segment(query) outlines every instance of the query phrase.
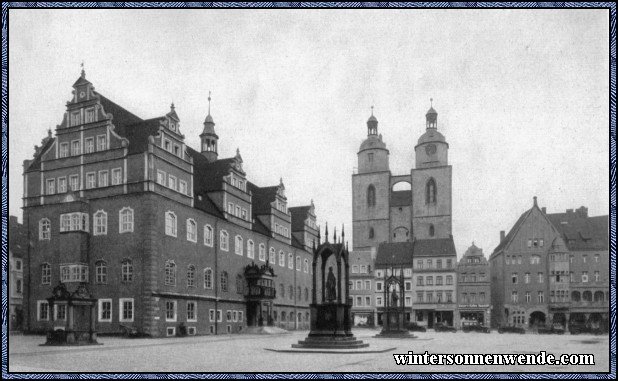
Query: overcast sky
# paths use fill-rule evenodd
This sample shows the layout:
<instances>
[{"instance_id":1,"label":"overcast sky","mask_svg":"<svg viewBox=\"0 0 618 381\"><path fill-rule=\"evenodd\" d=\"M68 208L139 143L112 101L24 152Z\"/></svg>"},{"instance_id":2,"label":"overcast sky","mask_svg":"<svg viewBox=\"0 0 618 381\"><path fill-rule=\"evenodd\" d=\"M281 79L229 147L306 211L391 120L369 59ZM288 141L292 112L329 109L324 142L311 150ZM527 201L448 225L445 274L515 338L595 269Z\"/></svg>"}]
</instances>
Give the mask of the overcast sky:
<instances>
[{"instance_id":1,"label":"overcast sky","mask_svg":"<svg viewBox=\"0 0 618 381\"><path fill-rule=\"evenodd\" d=\"M314 199L319 224L345 225L349 241L352 231L351 177L372 105L388 149L392 174L407 174L414 165L414 146L425 129L424 117L432 97L438 114L438 127L450 145L449 160L453 168L453 234L459 257L473 241L489 255L498 243L500 230L509 230L521 213L532 206L533 195L552 213L587 205L592 216L609 214L608 12L604 10L19 10L9 10L9 213L21 217L23 160L33 158L33 146L60 123L82 62L97 91L144 119L164 115L174 101L187 144L197 150L207 108L208 90L212 91L212 112L218 133L220 158L231 157L239 147L249 180L260 186L276 185L283 177L290 206L303 205Z\"/></svg>"}]
</instances>

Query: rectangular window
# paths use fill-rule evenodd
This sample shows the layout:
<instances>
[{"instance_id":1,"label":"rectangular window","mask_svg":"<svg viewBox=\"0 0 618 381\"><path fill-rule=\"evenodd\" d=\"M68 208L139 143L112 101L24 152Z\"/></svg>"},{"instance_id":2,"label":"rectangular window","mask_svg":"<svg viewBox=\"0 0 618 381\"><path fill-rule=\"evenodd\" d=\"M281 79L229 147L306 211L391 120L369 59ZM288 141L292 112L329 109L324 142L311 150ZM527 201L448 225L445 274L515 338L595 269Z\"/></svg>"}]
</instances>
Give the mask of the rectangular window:
<instances>
[{"instance_id":1,"label":"rectangular window","mask_svg":"<svg viewBox=\"0 0 618 381\"><path fill-rule=\"evenodd\" d=\"M179 183L179 192L186 195L188 193L187 190L187 182L183 180L180 180Z\"/></svg>"},{"instance_id":2,"label":"rectangular window","mask_svg":"<svg viewBox=\"0 0 618 381\"><path fill-rule=\"evenodd\" d=\"M58 179L58 193L65 193L67 190L67 182L66 177L61 177L59 178Z\"/></svg>"},{"instance_id":3,"label":"rectangular window","mask_svg":"<svg viewBox=\"0 0 618 381\"><path fill-rule=\"evenodd\" d=\"M247 211L246 209L242 209L241 217L243 220L247 220Z\"/></svg>"},{"instance_id":4,"label":"rectangular window","mask_svg":"<svg viewBox=\"0 0 618 381\"><path fill-rule=\"evenodd\" d=\"M361 296L357 296L356 299L356 306L362 306L362 298Z\"/></svg>"},{"instance_id":5,"label":"rectangular window","mask_svg":"<svg viewBox=\"0 0 618 381\"><path fill-rule=\"evenodd\" d=\"M538 291L538 302L540 303L544 303L544 292L542 291Z\"/></svg>"},{"instance_id":6,"label":"rectangular window","mask_svg":"<svg viewBox=\"0 0 618 381\"><path fill-rule=\"evenodd\" d=\"M423 276L418 276L417 279L417 286L423 286L424 284L424 280Z\"/></svg>"},{"instance_id":7,"label":"rectangular window","mask_svg":"<svg viewBox=\"0 0 618 381\"><path fill-rule=\"evenodd\" d=\"M46 190L46 194L49 195L55 194L55 179L48 179L46 182L47 185Z\"/></svg>"},{"instance_id":8,"label":"rectangular window","mask_svg":"<svg viewBox=\"0 0 618 381\"><path fill-rule=\"evenodd\" d=\"M411 291L411 282L405 282L405 290L407 291Z\"/></svg>"},{"instance_id":9,"label":"rectangular window","mask_svg":"<svg viewBox=\"0 0 618 381\"><path fill-rule=\"evenodd\" d=\"M517 291L513 291L512 293L512 297L511 300L513 303L517 303L518 301L518 293Z\"/></svg>"},{"instance_id":10,"label":"rectangular window","mask_svg":"<svg viewBox=\"0 0 618 381\"><path fill-rule=\"evenodd\" d=\"M371 306L371 298L370 296L366 296L365 299L365 306Z\"/></svg>"},{"instance_id":11,"label":"rectangular window","mask_svg":"<svg viewBox=\"0 0 618 381\"><path fill-rule=\"evenodd\" d=\"M60 158L64 158L69 156L69 143L67 142L63 142L65 143L61 143L59 147L59 154Z\"/></svg>"},{"instance_id":12,"label":"rectangular window","mask_svg":"<svg viewBox=\"0 0 618 381\"><path fill-rule=\"evenodd\" d=\"M102 171L99 171L99 187L104 187L108 186L108 171L106 170Z\"/></svg>"},{"instance_id":13,"label":"rectangular window","mask_svg":"<svg viewBox=\"0 0 618 381\"><path fill-rule=\"evenodd\" d=\"M175 301L166 301L166 322L175 322L177 319L177 302Z\"/></svg>"},{"instance_id":14,"label":"rectangular window","mask_svg":"<svg viewBox=\"0 0 618 381\"><path fill-rule=\"evenodd\" d=\"M209 312L209 322L214 322L215 320L215 311L214 309L210 309Z\"/></svg>"},{"instance_id":15,"label":"rectangular window","mask_svg":"<svg viewBox=\"0 0 618 381\"><path fill-rule=\"evenodd\" d=\"M376 299L376 306L381 307L383 305L382 300L383 300L382 297L377 296Z\"/></svg>"},{"instance_id":16,"label":"rectangular window","mask_svg":"<svg viewBox=\"0 0 618 381\"><path fill-rule=\"evenodd\" d=\"M106 135L98 135L97 138L97 151L102 151L107 149L107 142Z\"/></svg>"},{"instance_id":17,"label":"rectangular window","mask_svg":"<svg viewBox=\"0 0 618 381\"><path fill-rule=\"evenodd\" d=\"M85 144L84 151L86 154L95 152L94 151L94 138L92 137L85 139Z\"/></svg>"},{"instance_id":18,"label":"rectangular window","mask_svg":"<svg viewBox=\"0 0 618 381\"><path fill-rule=\"evenodd\" d=\"M157 170L157 178L156 182L161 185L164 185L165 187L166 181L166 174L165 172L161 170Z\"/></svg>"},{"instance_id":19,"label":"rectangular window","mask_svg":"<svg viewBox=\"0 0 618 381\"><path fill-rule=\"evenodd\" d=\"M226 320L227 322L231 322L232 320L232 314L231 310L227 310L226 313Z\"/></svg>"},{"instance_id":20,"label":"rectangular window","mask_svg":"<svg viewBox=\"0 0 618 381\"><path fill-rule=\"evenodd\" d=\"M512 282L513 284L517 284L518 282L518 275L517 273L513 273L512 276Z\"/></svg>"},{"instance_id":21,"label":"rectangular window","mask_svg":"<svg viewBox=\"0 0 618 381\"><path fill-rule=\"evenodd\" d=\"M54 307L54 320L66 320L67 305L65 304L55 304Z\"/></svg>"},{"instance_id":22,"label":"rectangular window","mask_svg":"<svg viewBox=\"0 0 618 381\"><path fill-rule=\"evenodd\" d=\"M404 276L407 277L411 277L412 275L412 269L406 268L404 271Z\"/></svg>"},{"instance_id":23,"label":"rectangular window","mask_svg":"<svg viewBox=\"0 0 618 381\"><path fill-rule=\"evenodd\" d=\"M90 123L94 122L94 109L92 108L88 108L90 109L86 109L86 123Z\"/></svg>"},{"instance_id":24,"label":"rectangular window","mask_svg":"<svg viewBox=\"0 0 618 381\"><path fill-rule=\"evenodd\" d=\"M46 301L39 300L38 302L37 300L37 320L42 321L48 321L49 319L49 303Z\"/></svg>"},{"instance_id":25,"label":"rectangular window","mask_svg":"<svg viewBox=\"0 0 618 381\"><path fill-rule=\"evenodd\" d=\"M433 278L432 276L428 276L426 279L426 283L428 286L432 286L433 284Z\"/></svg>"},{"instance_id":26,"label":"rectangular window","mask_svg":"<svg viewBox=\"0 0 618 381\"><path fill-rule=\"evenodd\" d=\"M134 322L134 298L120 298L119 300L120 322Z\"/></svg>"},{"instance_id":27,"label":"rectangular window","mask_svg":"<svg viewBox=\"0 0 618 381\"><path fill-rule=\"evenodd\" d=\"M600 276L599 271L595 271L594 274L595 282L599 282Z\"/></svg>"},{"instance_id":28,"label":"rectangular window","mask_svg":"<svg viewBox=\"0 0 618 381\"><path fill-rule=\"evenodd\" d=\"M177 186L177 178L174 176L173 175L169 175L168 182L168 187L174 190L176 190Z\"/></svg>"},{"instance_id":29,"label":"rectangular window","mask_svg":"<svg viewBox=\"0 0 618 381\"><path fill-rule=\"evenodd\" d=\"M365 265L360 265L359 271L361 272L359 273L366 273L367 271L367 266Z\"/></svg>"},{"instance_id":30,"label":"rectangular window","mask_svg":"<svg viewBox=\"0 0 618 381\"><path fill-rule=\"evenodd\" d=\"M191 321L193 322L197 321L197 309L196 307L197 303L192 301L188 301L190 302L187 302L187 321Z\"/></svg>"},{"instance_id":31,"label":"rectangular window","mask_svg":"<svg viewBox=\"0 0 618 381\"><path fill-rule=\"evenodd\" d=\"M417 292L417 303L423 303L423 296L424 296L423 292Z\"/></svg>"},{"instance_id":32,"label":"rectangular window","mask_svg":"<svg viewBox=\"0 0 618 381\"><path fill-rule=\"evenodd\" d=\"M352 273L358 273L359 269L360 268L356 265L353 265L352 268Z\"/></svg>"},{"instance_id":33,"label":"rectangular window","mask_svg":"<svg viewBox=\"0 0 618 381\"><path fill-rule=\"evenodd\" d=\"M241 207L238 205L236 205L236 212L235 216L240 218L241 216Z\"/></svg>"},{"instance_id":34,"label":"rectangular window","mask_svg":"<svg viewBox=\"0 0 618 381\"><path fill-rule=\"evenodd\" d=\"M543 283L544 281L544 277L543 272L539 272L538 275L538 283Z\"/></svg>"},{"instance_id":35,"label":"rectangular window","mask_svg":"<svg viewBox=\"0 0 618 381\"><path fill-rule=\"evenodd\" d=\"M356 288L357 290L361 290L362 288L362 282L359 280L357 280L356 283Z\"/></svg>"},{"instance_id":36,"label":"rectangular window","mask_svg":"<svg viewBox=\"0 0 618 381\"><path fill-rule=\"evenodd\" d=\"M118 185L122 183L122 172L121 168L114 168L116 169L112 169L111 180L111 185Z\"/></svg>"},{"instance_id":37,"label":"rectangular window","mask_svg":"<svg viewBox=\"0 0 618 381\"><path fill-rule=\"evenodd\" d=\"M71 126L75 126L80 124L80 111L75 111L77 112L72 112L70 115Z\"/></svg>"},{"instance_id":38,"label":"rectangular window","mask_svg":"<svg viewBox=\"0 0 618 381\"><path fill-rule=\"evenodd\" d=\"M382 291L382 289L383 283L381 282L376 282L376 291Z\"/></svg>"},{"instance_id":39,"label":"rectangular window","mask_svg":"<svg viewBox=\"0 0 618 381\"><path fill-rule=\"evenodd\" d=\"M98 302L98 321L101 322L111 322L112 320L112 299L99 299Z\"/></svg>"},{"instance_id":40,"label":"rectangular window","mask_svg":"<svg viewBox=\"0 0 618 381\"><path fill-rule=\"evenodd\" d=\"M79 176L77 175L71 175L69 178L69 182L70 190L72 191L76 191L80 189Z\"/></svg>"},{"instance_id":41,"label":"rectangular window","mask_svg":"<svg viewBox=\"0 0 618 381\"><path fill-rule=\"evenodd\" d=\"M365 282L365 289L367 290L371 290L371 281L367 280Z\"/></svg>"},{"instance_id":42,"label":"rectangular window","mask_svg":"<svg viewBox=\"0 0 618 381\"><path fill-rule=\"evenodd\" d=\"M243 311L238 311L238 320L239 322L243 322Z\"/></svg>"},{"instance_id":43,"label":"rectangular window","mask_svg":"<svg viewBox=\"0 0 618 381\"><path fill-rule=\"evenodd\" d=\"M588 272L586 271L585 270L582 274L581 279L582 283L587 283L588 281Z\"/></svg>"},{"instance_id":44,"label":"rectangular window","mask_svg":"<svg viewBox=\"0 0 618 381\"><path fill-rule=\"evenodd\" d=\"M228 213L233 215L234 211L234 204L232 203L228 203Z\"/></svg>"},{"instance_id":45,"label":"rectangular window","mask_svg":"<svg viewBox=\"0 0 618 381\"><path fill-rule=\"evenodd\" d=\"M81 153L81 147L79 139L71 142L71 153L73 156L80 155Z\"/></svg>"},{"instance_id":46,"label":"rectangular window","mask_svg":"<svg viewBox=\"0 0 618 381\"><path fill-rule=\"evenodd\" d=\"M91 172L86 174L86 189L91 189L96 187L96 176L95 172Z\"/></svg>"}]
</instances>

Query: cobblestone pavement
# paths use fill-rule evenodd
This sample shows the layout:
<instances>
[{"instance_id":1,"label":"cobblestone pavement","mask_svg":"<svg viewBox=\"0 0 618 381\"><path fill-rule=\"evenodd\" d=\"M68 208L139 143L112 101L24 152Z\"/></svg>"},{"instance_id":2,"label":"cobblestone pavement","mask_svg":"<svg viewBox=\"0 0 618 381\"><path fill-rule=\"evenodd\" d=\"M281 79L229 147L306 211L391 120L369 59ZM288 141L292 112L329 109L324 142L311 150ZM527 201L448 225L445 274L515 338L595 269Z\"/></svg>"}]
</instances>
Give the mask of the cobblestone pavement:
<instances>
[{"instance_id":1,"label":"cobblestone pavement","mask_svg":"<svg viewBox=\"0 0 618 381\"><path fill-rule=\"evenodd\" d=\"M270 352L265 348L286 348L304 338L308 332L295 332L277 335L230 335L177 338L131 339L112 337L103 337L98 340L104 345L75 347L43 347L38 345L45 341L43 336L9 336L9 372L334 372L415 372L498 372L502 373L527 371L534 372L608 372L610 364L609 343L608 336L572 335L500 334L493 332L489 334L473 333L438 333L431 331L424 333L414 333L417 339L373 339L378 330L358 329L353 332L357 337L375 346L397 348L386 353L360 354L282 353ZM537 354L540 350L555 355L566 354L594 354L596 364L592 366L477 366L415 365L397 366L392 355L409 351L434 353L473 354L501 353L506 354Z\"/></svg>"}]
</instances>

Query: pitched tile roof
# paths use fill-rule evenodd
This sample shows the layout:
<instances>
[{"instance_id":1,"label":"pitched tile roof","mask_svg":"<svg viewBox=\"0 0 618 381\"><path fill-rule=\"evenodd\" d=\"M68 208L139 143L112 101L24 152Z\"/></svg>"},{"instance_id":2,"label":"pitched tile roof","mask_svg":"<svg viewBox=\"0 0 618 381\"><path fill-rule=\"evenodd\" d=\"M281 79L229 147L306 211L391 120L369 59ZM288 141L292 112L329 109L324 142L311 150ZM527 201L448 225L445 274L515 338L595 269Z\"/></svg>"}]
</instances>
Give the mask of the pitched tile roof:
<instances>
[{"instance_id":1,"label":"pitched tile roof","mask_svg":"<svg viewBox=\"0 0 618 381\"><path fill-rule=\"evenodd\" d=\"M125 126L135 124L144 120L139 117L128 111L122 107L113 102L99 93L95 92L95 94L99 96L101 105L103 106L105 113L111 113L113 116L112 122L116 127L121 129ZM116 131L121 134L118 130Z\"/></svg>"},{"instance_id":2,"label":"pitched tile roof","mask_svg":"<svg viewBox=\"0 0 618 381\"><path fill-rule=\"evenodd\" d=\"M547 217L561 234L567 247L571 251L604 250L608 250L608 216L602 216L590 217L574 212L547 214Z\"/></svg>"},{"instance_id":3,"label":"pitched tile roof","mask_svg":"<svg viewBox=\"0 0 618 381\"><path fill-rule=\"evenodd\" d=\"M254 184L250 182L247 182L248 188L252 193L252 204L253 214L256 215L270 214L272 206L271 203L275 201L278 188L278 186L264 187L259 187Z\"/></svg>"},{"instance_id":4,"label":"pitched tile roof","mask_svg":"<svg viewBox=\"0 0 618 381\"><path fill-rule=\"evenodd\" d=\"M513 239L518 230L532 210L532 208L521 214L518 219L509 232L505 237L498 245L494 250L490 257L492 257L503 249L506 245L509 242Z\"/></svg>"},{"instance_id":5,"label":"pitched tile roof","mask_svg":"<svg viewBox=\"0 0 618 381\"><path fill-rule=\"evenodd\" d=\"M429 256L452 255L456 255L456 251L452 237L447 238L435 239L423 239L414 241L414 256Z\"/></svg>"},{"instance_id":6,"label":"pitched tile roof","mask_svg":"<svg viewBox=\"0 0 618 381\"><path fill-rule=\"evenodd\" d=\"M407 265L412 266L413 260L414 244L410 242L398 242L394 243L381 243L378 247L377 255L375 263L376 268L390 266Z\"/></svg>"},{"instance_id":7,"label":"pitched tile roof","mask_svg":"<svg viewBox=\"0 0 618 381\"><path fill-rule=\"evenodd\" d=\"M304 206L293 207L287 208L291 214L291 218L292 222L291 224L291 228L293 232L300 231L304 231L305 221L310 210L312 205Z\"/></svg>"}]
</instances>

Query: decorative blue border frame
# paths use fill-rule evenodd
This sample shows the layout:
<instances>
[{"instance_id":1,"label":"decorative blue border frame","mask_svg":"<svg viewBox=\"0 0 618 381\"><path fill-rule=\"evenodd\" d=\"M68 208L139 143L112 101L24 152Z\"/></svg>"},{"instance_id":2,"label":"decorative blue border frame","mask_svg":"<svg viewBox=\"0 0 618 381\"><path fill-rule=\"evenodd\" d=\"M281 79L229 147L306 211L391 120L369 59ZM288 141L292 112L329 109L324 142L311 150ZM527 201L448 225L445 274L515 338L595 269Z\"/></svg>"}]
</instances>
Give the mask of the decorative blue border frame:
<instances>
[{"instance_id":1,"label":"decorative blue border frame","mask_svg":"<svg viewBox=\"0 0 618 381\"><path fill-rule=\"evenodd\" d=\"M330 378L347 379L353 378L374 379L408 378L439 379L458 379L462 378L479 379L531 379L546 378L569 379L616 379L616 199L616 4L608 2L434 2L410 3L380 2L269 2L265 3L249 2L148 2L144 3L132 2L72 2L68 3L52 2L8 2L2 4L2 197L2 379L36 379L40 378L59 379L71 378L92 379L112 378L119 379L139 378L144 379L182 379L186 378L237 379L291 378L298 379ZM385 373L381 374L305 373L257 374L229 373L126 373L86 373L82 374L68 373L8 373L7 321L8 305L8 243L7 236L8 214L8 27L8 9L13 8L139 8L137 7L170 8L349 8L540 8L604 8L610 11L609 39L610 115L610 259L610 330L610 373L544 373L540 374L530 373L503 374L499 373Z\"/></svg>"}]
</instances>

